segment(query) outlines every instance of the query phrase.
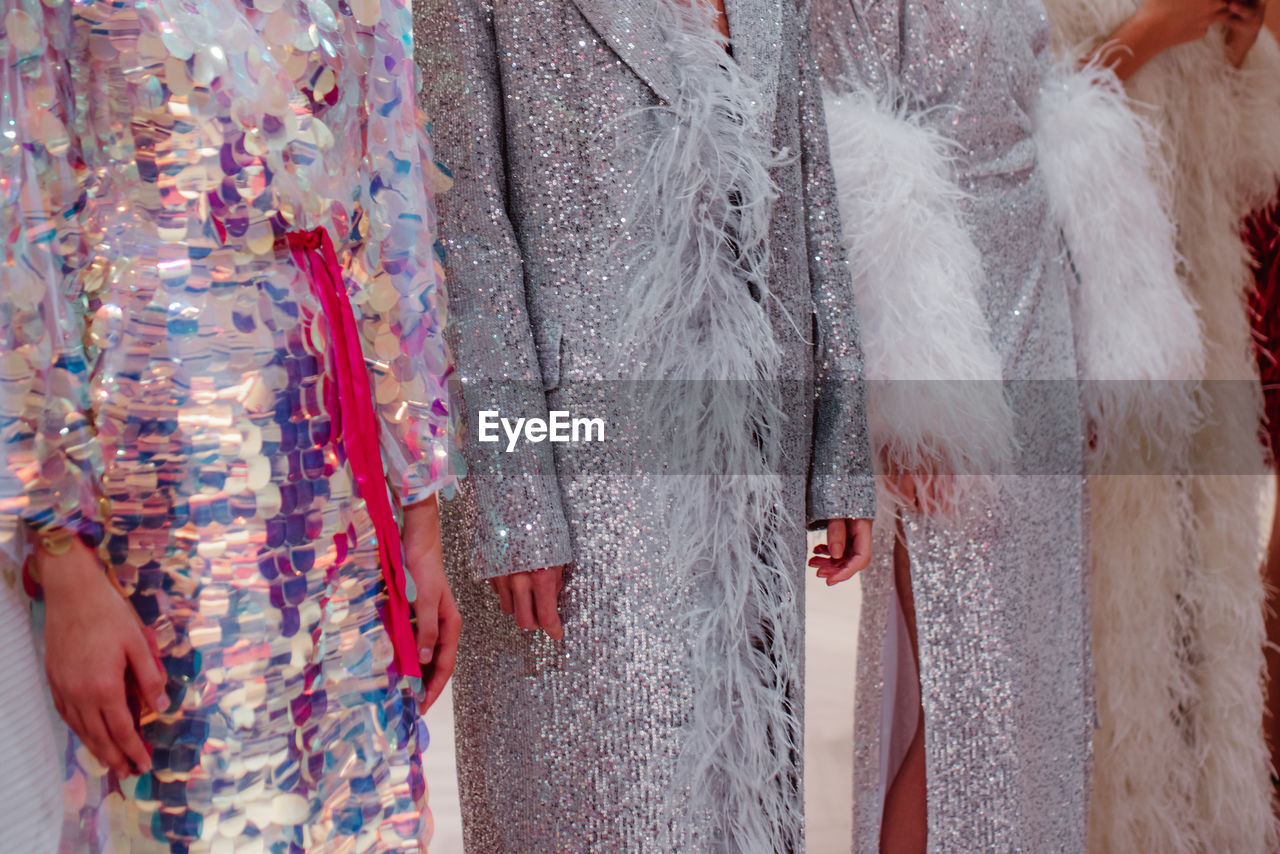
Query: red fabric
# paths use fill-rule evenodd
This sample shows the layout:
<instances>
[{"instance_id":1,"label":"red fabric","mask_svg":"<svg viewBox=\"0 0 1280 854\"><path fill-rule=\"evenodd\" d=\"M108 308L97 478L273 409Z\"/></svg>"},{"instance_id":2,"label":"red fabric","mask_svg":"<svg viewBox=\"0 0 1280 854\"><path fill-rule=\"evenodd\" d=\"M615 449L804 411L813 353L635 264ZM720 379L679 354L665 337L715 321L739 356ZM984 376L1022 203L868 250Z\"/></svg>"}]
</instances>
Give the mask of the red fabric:
<instances>
[{"instance_id":1,"label":"red fabric","mask_svg":"<svg viewBox=\"0 0 1280 854\"><path fill-rule=\"evenodd\" d=\"M359 490L368 508L377 537L382 572L389 598L382 616L394 649L396 665L402 675L421 677L416 640L405 589L402 543L385 482L379 442L379 424L374 408L372 390L351 305L343 280L342 270L329 235L322 227L313 231L288 233L289 246L300 269L307 274L313 293L321 303L330 334L329 358L337 383L330 385L326 401L334 420L334 435L341 438Z\"/></svg>"},{"instance_id":2,"label":"red fabric","mask_svg":"<svg viewBox=\"0 0 1280 854\"><path fill-rule=\"evenodd\" d=\"M1266 420L1266 435L1273 460L1280 459L1280 199L1270 210L1256 214L1246 224L1246 235L1256 262L1256 287L1251 290L1249 300L1263 392Z\"/></svg>"}]
</instances>

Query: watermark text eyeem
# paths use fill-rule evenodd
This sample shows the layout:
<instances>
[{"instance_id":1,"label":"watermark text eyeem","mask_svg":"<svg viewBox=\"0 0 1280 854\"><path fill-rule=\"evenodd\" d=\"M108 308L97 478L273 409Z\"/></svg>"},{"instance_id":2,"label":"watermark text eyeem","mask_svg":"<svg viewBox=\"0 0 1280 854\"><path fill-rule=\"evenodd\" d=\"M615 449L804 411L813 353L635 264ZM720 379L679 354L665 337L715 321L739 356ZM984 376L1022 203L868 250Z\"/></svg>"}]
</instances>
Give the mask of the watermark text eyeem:
<instances>
[{"instance_id":1,"label":"watermark text eyeem","mask_svg":"<svg viewBox=\"0 0 1280 854\"><path fill-rule=\"evenodd\" d=\"M605 438L605 421L601 418L571 417L567 410L550 410L548 420L539 417L510 419L502 416L497 410L479 410L478 415L478 440L483 443L496 443L500 441L499 427L506 438L506 453L512 453L522 438L525 442L535 444L545 441L556 443L604 442Z\"/></svg>"}]
</instances>

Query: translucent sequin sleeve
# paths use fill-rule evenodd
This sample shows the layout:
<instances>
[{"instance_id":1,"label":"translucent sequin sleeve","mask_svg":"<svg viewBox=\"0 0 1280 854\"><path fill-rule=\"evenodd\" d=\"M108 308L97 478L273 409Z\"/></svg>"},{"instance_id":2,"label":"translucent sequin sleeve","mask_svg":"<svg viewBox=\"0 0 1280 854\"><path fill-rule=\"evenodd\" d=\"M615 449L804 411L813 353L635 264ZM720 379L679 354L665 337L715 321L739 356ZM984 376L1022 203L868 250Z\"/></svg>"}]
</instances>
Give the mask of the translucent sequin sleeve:
<instances>
[{"instance_id":1,"label":"translucent sequin sleeve","mask_svg":"<svg viewBox=\"0 0 1280 854\"><path fill-rule=\"evenodd\" d=\"M22 521L39 531L61 528L91 535L98 531L99 455L87 413L87 362L82 347L82 320L76 282L85 255L79 220L85 204L84 168L69 121L73 101L66 69L65 42L70 36L70 3L57 0L4 0L0 9L0 221L3 240L0 280L0 438L6 462L0 470L0 538L13 537Z\"/></svg>"},{"instance_id":2,"label":"translucent sequin sleeve","mask_svg":"<svg viewBox=\"0 0 1280 854\"><path fill-rule=\"evenodd\" d=\"M802 152L807 222L806 227L811 282L818 335L817 400L807 514L810 525L834 518L873 518L875 514L875 488L867 421L864 362L859 340L860 332L851 295L850 273L840 237L840 223L827 139L820 84L807 29L802 27L800 97Z\"/></svg>"},{"instance_id":3,"label":"translucent sequin sleeve","mask_svg":"<svg viewBox=\"0 0 1280 854\"><path fill-rule=\"evenodd\" d=\"M476 0L423 0L431 5L418 11L417 56L423 79L423 106L432 119L433 136L455 179L451 189L440 197L440 211L447 261L451 318L449 334L460 376L462 418L471 426L479 412L492 411L507 417L548 418L545 392L526 305L523 263L515 232L507 216L502 93L491 6ZM508 454L496 444L481 445L474 436L463 436L461 446L468 469L467 485L482 509L471 562L477 576L486 577L568 563L573 557L549 443L524 443Z\"/></svg>"},{"instance_id":4,"label":"translucent sequin sleeve","mask_svg":"<svg viewBox=\"0 0 1280 854\"><path fill-rule=\"evenodd\" d=\"M382 427L382 451L392 489L403 504L419 502L454 481L450 457L450 408L447 387L450 364L444 337L444 276L437 234L434 190L443 184L424 121L416 106L417 83L412 50L412 22L407 0L380 0L357 4L336 4L335 15L353 14L357 26L343 28L348 61L368 62L355 114L336 108L329 131L340 137L336 144L361 163L356 213L339 248L355 286L354 304Z\"/></svg>"}]
</instances>

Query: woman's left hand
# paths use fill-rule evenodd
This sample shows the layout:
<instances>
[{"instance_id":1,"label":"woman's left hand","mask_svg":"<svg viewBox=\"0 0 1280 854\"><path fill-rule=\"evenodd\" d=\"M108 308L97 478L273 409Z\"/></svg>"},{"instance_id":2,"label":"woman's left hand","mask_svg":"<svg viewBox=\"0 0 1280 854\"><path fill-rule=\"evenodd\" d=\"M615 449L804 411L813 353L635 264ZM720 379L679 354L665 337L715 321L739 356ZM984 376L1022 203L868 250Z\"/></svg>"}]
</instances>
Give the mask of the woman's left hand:
<instances>
[{"instance_id":1,"label":"woman's left hand","mask_svg":"<svg viewBox=\"0 0 1280 854\"><path fill-rule=\"evenodd\" d=\"M460 614L444 572L440 526L437 501L434 495L430 499L405 507L403 513L403 540L406 568L414 583L416 595L413 606L416 623L419 660L423 670L424 696L421 709L426 710L439 698L454 670L462 623Z\"/></svg>"}]
</instances>

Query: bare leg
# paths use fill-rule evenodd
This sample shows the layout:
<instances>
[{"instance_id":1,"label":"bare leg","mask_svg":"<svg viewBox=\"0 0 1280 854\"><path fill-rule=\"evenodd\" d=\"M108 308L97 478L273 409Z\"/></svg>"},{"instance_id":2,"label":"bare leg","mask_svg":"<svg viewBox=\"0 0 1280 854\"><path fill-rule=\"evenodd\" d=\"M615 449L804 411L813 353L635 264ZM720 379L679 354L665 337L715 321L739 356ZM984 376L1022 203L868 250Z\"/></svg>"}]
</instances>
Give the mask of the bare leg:
<instances>
[{"instance_id":1,"label":"bare leg","mask_svg":"<svg viewBox=\"0 0 1280 854\"><path fill-rule=\"evenodd\" d=\"M927 832L926 768L924 750L924 715L920 706L915 735L904 758L902 765L886 793L880 843L880 854L923 854L926 850ZM919 657L913 594L910 575L910 562L899 530L894 549L895 586L899 597L911 640L912 653L919 671ZM918 683L915 693L919 696Z\"/></svg>"}]
</instances>

